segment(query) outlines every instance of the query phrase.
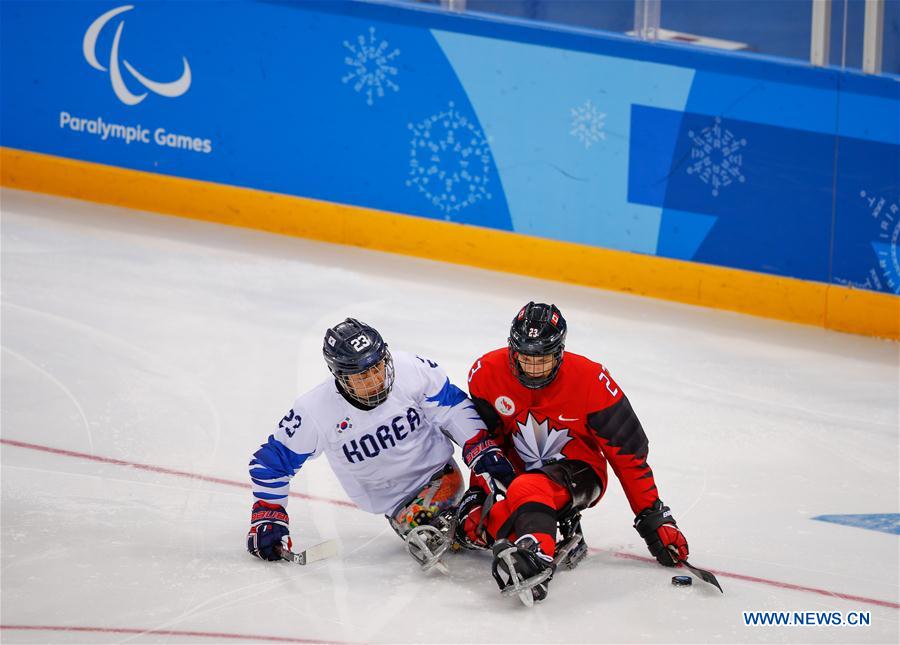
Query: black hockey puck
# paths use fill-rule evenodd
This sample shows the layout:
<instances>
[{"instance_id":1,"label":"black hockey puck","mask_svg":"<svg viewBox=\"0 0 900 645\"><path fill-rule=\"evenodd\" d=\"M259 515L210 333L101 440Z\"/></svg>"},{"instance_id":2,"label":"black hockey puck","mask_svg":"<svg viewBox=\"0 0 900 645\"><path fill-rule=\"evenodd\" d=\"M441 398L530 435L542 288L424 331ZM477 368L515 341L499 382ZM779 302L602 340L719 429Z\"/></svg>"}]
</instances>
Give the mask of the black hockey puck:
<instances>
[{"instance_id":1,"label":"black hockey puck","mask_svg":"<svg viewBox=\"0 0 900 645\"><path fill-rule=\"evenodd\" d=\"M685 575L680 575L678 576L673 576L671 580L672 585L677 586L692 586L692 577Z\"/></svg>"}]
</instances>

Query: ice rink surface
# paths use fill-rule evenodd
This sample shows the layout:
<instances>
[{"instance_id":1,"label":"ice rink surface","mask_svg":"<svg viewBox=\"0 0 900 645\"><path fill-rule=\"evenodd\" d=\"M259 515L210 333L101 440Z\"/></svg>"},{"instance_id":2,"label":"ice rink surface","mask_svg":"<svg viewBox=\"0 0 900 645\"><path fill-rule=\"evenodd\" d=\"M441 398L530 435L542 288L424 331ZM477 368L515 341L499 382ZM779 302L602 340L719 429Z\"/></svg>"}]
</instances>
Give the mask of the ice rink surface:
<instances>
[{"instance_id":1,"label":"ice rink surface","mask_svg":"<svg viewBox=\"0 0 900 645\"><path fill-rule=\"evenodd\" d=\"M303 642L442 643L733 642L898 642L900 535L813 519L818 515L898 514L900 349L896 343L672 303L21 192L2 191L2 642L6 643ZM449 577L421 574L383 518L350 507L325 458L307 463L295 479L289 508L295 545L339 539L339 556L305 567L256 561L243 550L250 511L247 460L300 393L328 377L319 351L324 328L352 315L376 326L392 345L439 361L461 387L473 358L504 344L510 319L529 300L556 302L569 321L568 349L603 362L626 391L651 441L650 459L660 491L690 542L692 562L717 572L726 594L698 581L689 589L671 586L672 571L649 561L618 481L582 521L591 554L576 570L556 573L547 601L531 609L499 595L485 554L461 553L448 558ZM870 626L743 626L743 610L872 612Z\"/></svg>"}]
</instances>

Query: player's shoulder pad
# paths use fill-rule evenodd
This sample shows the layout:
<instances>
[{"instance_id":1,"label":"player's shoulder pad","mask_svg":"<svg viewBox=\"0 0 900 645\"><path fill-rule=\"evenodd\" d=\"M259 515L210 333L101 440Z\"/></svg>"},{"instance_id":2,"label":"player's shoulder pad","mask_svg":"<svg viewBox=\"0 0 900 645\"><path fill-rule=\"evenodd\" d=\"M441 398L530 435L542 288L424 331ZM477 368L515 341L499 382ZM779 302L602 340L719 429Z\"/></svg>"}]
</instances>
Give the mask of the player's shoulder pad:
<instances>
[{"instance_id":1,"label":"player's shoulder pad","mask_svg":"<svg viewBox=\"0 0 900 645\"><path fill-rule=\"evenodd\" d=\"M393 362L395 366L402 365L411 365L414 359L412 354L406 351L400 350L396 350L392 349L390 350Z\"/></svg>"},{"instance_id":2,"label":"player's shoulder pad","mask_svg":"<svg viewBox=\"0 0 900 645\"><path fill-rule=\"evenodd\" d=\"M288 415L292 412L300 416L303 420L303 427L310 428L318 426L316 419L320 418L335 407L338 403L336 397L340 398L332 376L328 378L296 398Z\"/></svg>"},{"instance_id":3,"label":"player's shoulder pad","mask_svg":"<svg viewBox=\"0 0 900 645\"><path fill-rule=\"evenodd\" d=\"M321 406L322 402L331 398L336 390L333 377L330 376L311 389L302 394L295 400L294 407L296 409L304 408L307 409L314 409Z\"/></svg>"},{"instance_id":4,"label":"player's shoulder pad","mask_svg":"<svg viewBox=\"0 0 900 645\"><path fill-rule=\"evenodd\" d=\"M584 356L566 350L564 354L564 364L568 363L570 369L583 373L588 373L595 376L605 369L603 365Z\"/></svg>"},{"instance_id":5,"label":"player's shoulder pad","mask_svg":"<svg viewBox=\"0 0 900 645\"><path fill-rule=\"evenodd\" d=\"M395 373L394 391L403 392L412 397L417 397L425 390L431 391L435 385L443 384L447 377L446 373L438 363L428 357L407 352L396 352L392 351Z\"/></svg>"},{"instance_id":6,"label":"player's shoulder pad","mask_svg":"<svg viewBox=\"0 0 900 645\"><path fill-rule=\"evenodd\" d=\"M492 351L485 354L473 362L468 374L468 380L471 381L475 374L483 370L485 374L493 372L498 369L505 370L509 369L508 349L504 347Z\"/></svg>"},{"instance_id":7,"label":"player's shoulder pad","mask_svg":"<svg viewBox=\"0 0 900 645\"><path fill-rule=\"evenodd\" d=\"M391 351L395 369L407 369L412 368L425 371L442 369L440 365L434 360L427 356L404 351Z\"/></svg>"},{"instance_id":8,"label":"player's shoulder pad","mask_svg":"<svg viewBox=\"0 0 900 645\"><path fill-rule=\"evenodd\" d=\"M574 374L578 380L586 386L590 399L599 396L605 400L611 401L618 400L621 394L621 389L604 365L577 354L566 352L563 364L570 374Z\"/></svg>"}]
</instances>

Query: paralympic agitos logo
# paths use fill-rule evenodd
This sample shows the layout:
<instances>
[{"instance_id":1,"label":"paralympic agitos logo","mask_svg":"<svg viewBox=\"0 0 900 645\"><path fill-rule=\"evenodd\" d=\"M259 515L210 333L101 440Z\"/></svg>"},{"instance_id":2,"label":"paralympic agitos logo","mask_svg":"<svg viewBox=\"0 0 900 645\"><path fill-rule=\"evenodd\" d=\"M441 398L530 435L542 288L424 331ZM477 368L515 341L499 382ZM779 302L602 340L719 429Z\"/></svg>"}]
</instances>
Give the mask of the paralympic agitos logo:
<instances>
[{"instance_id":1,"label":"paralympic agitos logo","mask_svg":"<svg viewBox=\"0 0 900 645\"><path fill-rule=\"evenodd\" d=\"M100 71L109 73L112 87L118 99L127 105L137 105L146 98L147 92L136 94L132 93L125 84L120 66L119 51L125 20L120 18L114 37L109 55L108 68L103 66L98 59L96 50L97 40L101 32L108 22L117 16L133 9L135 5L124 5L106 12L94 20L85 33L83 40L83 53L86 60L92 67ZM191 84L191 70L187 59L183 55L183 73L176 81L162 82L151 80L142 74L126 60L122 59L121 63L134 79L150 92L169 98L179 97L187 92Z\"/></svg>"}]
</instances>

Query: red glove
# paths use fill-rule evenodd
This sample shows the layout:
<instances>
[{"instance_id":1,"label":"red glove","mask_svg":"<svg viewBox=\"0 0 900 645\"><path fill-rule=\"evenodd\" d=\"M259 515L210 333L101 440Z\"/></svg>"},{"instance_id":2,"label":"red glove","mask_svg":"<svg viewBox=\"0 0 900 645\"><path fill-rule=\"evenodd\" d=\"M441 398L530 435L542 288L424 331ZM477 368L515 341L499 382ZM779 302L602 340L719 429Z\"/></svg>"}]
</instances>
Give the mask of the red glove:
<instances>
[{"instance_id":1,"label":"red glove","mask_svg":"<svg viewBox=\"0 0 900 645\"><path fill-rule=\"evenodd\" d=\"M664 524L657 529L657 534L661 543L669 552L669 556L673 559L675 564L679 563L687 559L689 554L688 544L684 535L680 529L674 524ZM658 561L660 556L657 556Z\"/></svg>"},{"instance_id":2,"label":"red glove","mask_svg":"<svg viewBox=\"0 0 900 645\"><path fill-rule=\"evenodd\" d=\"M483 527L479 533L479 525L483 525L483 506L487 496L486 492L480 487L476 485L469 489L463 496L457 510L457 518L456 541L462 546L468 549L479 550L488 548L487 537Z\"/></svg>"},{"instance_id":3,"label":"red glove","mask_svg":"<svg viewBox=\"0 0 900 645\"><path fill-rule=\"evenodd\" d=\"M650 552L660 564L672 567L687 559L689 554L688 544L684 535L677 526L669 508L663 504L661 500L657 500L653 506L641 512L635 519L634 527L644 539Z\"/></svg>"}]
</instances>

